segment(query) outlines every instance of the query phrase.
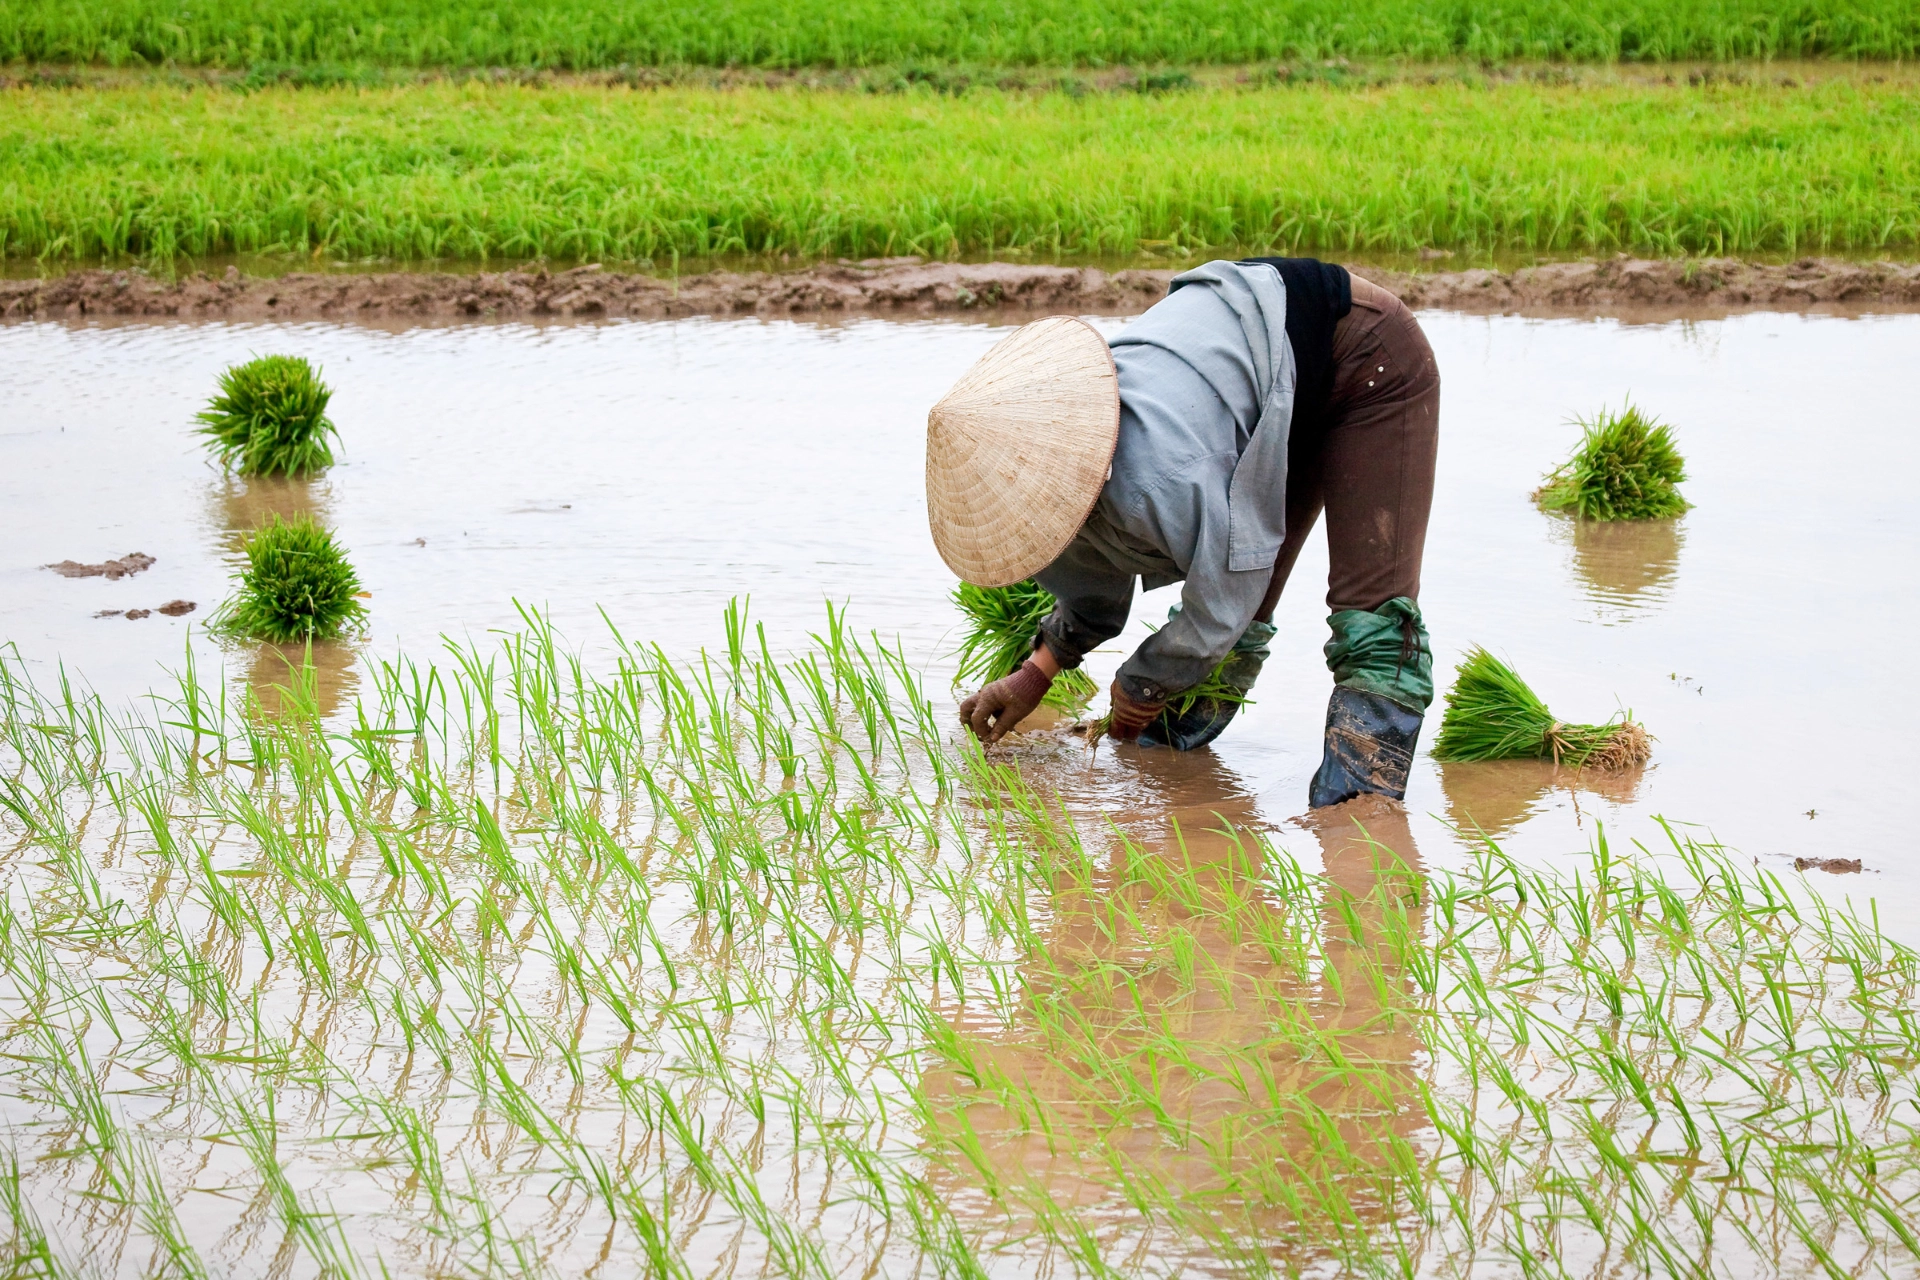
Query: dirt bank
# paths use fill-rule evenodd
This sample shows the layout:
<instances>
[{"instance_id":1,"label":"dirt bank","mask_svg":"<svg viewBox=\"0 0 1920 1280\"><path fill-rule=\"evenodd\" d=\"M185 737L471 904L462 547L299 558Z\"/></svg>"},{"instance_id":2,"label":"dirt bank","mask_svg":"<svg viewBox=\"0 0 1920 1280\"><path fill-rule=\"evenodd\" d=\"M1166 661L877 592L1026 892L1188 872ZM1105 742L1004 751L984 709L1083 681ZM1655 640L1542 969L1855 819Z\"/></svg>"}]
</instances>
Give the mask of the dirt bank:
<instances>
[{"instance_id":1,"label":"dirt bank","mask_svg":"<svg viewBox=\"0 0 1920 1280\"><path fill-rule=\"evenodd\" d=\"M574 317L660 318L693 315L919 314L985 312L1134 313L1161 297L1173 271L1005 264L926 263L909 257L818 265L789 272L711 272L672 280L587 266L555 273L522 270L459 275L405 272L248 277L231 268L221 277L196 274L168 281L137 269L80 271L50 279L0 280L0 316L8 319L102 317L365 319L371 320ZM1920 265L1807 258L1791 264L1756 264L1731 259L1645 260L1620 258L1548 264L1509 271L1475 270L1406 273L1361 266L1360 273L1393 290L1414 307L1474 311L1585 314L1657 310L1693 313L1750 309L1907 309L1920 307Z\"/></svg>"}]
</instances>

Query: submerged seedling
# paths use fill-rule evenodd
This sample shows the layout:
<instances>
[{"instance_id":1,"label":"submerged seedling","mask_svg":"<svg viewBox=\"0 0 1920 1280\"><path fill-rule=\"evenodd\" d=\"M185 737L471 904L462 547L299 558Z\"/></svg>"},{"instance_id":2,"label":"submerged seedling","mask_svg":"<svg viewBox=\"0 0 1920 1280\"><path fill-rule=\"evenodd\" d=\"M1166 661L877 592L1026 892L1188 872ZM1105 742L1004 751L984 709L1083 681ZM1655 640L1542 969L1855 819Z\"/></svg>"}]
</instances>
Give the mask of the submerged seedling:
<instances>
[{"instance_id":1,"label":"submerged seedling","mask_svg":"<svg viewBox=\"0 0 1920 1280\"><path fill-rule=\"evenodd\" d=\"M1570 724L1557 719L1523 679L1509 666L1481 647L1473 648L1459 666L1432 751L1435 760L1468 762L1507 759L1548 759L1574 767L1620 769L1645 761L1650 755L1650 739L1643 727L1623 715L1605 724Z\"/></svg>"},{"instance_id":2,"label":"submerged seedling","mask_svg":"<svg viewBox=\"0 0 1920 1280\"><path fill-rule=\"evenodd\" d=\"M1571 458L1546 476L1533 498L1546 511L1567 511L1583 519L1612 521L1668 518L1683 514L1689 506L1676 487L1686 479L1684 461L1676 447L1671 427L1647 416L1630 403L1618 414L1604 411L1593 420L1578 420L1584 431L1582 442Z\"/></svg>"},{"instance_id":3,"label":"submerged seedling","mask_svg":"<svg viewBox=\"0 0 1920 1280\"><path fill-rule=\"evenodd\" d=\"M281 643L334 638L363 624L368 613L360 601L361 585L342 548L330 532L304 515L283 522L277 515L248 538L243 548L249 564L238 576L238 591L209 618L208 628L229 634Z\"/></svg>"},{"instance_id":4,"label":"submerged seedling","mask_svg":"<svg viewBox=\"0 0 1920 1280\"><path fill-rule=\"evenodd\" d=\"M297 356L265 355L233 367L219 375L219 392L197 416L200 434L206 437L223 466L248 476L300 475L323 469L335 461L328 437L337 437L337 430L325 412L332 393L306 359Z\"/></svg>"},{"instance_id":5,"label":"submerged seedling","mask_svg":"<svg viewBox=\"0 0 1920 1280\"><path fill-rule=\"evenodd\" d=\"M1003 587L987 588L964 582L957 585L952 598L968 620L969 630L960 647L956 683L977 679L983 684L1005 677L1017 670L1032 652L1041 624L1054 609L1056 597L1031 579ZM1086 704L1098 690L1083 668L1062 669L1042 704L1073 712Z\"/></svg>"}]
</instances>

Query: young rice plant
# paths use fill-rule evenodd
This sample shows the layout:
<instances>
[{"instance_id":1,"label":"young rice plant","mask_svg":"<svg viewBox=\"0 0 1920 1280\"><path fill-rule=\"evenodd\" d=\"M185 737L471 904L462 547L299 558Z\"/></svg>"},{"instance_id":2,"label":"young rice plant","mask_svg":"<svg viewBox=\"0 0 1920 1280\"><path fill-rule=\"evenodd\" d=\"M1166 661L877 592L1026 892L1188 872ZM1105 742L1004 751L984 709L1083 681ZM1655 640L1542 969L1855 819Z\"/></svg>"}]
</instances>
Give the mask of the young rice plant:
<instances>
[{"instance_id":1,"label":"young rice plant","mask_svg":"<svg viewBox=\"0 0 1920 1280\"><path fill-rule=\"evenodd\" d=\"M368 612L360 602L361 583L333 534L302 514L286 522L274 515L244 543L247 566L238 576L236 594L209 619L208 628L232 635L283 643L331 639L364 624Z\"/></svg>"},{"instance_id":2,"label":"young rice plant","mask_svg":"<svg viewBox=\"0 0 1920 1280\"><path fill-rule=\"evenodd\" d=\"M1583 519L1611 521L1667 518L1683 514L1689 506L1676 487L1685 479L1684 461L1676 448L1671 427L1648 417L1630 403L1618 414L1603 412L1592 420L1579 420L1585 434L1573 457L1546 476L1534 499L1546 511L1568 511Z\"/></svg>"},{"instance_id":3,"label":"young rice plant","mask_svg":"<svg viewBox=\"0 0 1920 1280\"><path fill-rule=\"evenodd\" d=\"M1112 789L1072 756L995 762L937 711L909 654L831 613L826 627L790 651L729 610L726 651L672 655L613 630L579 650L526 609L518 628L364 660L366 695L323 717L303 674L279 716L194 669L124 709L0 645L0 1096L0 1272L26 1276L136 1274L543 1280L607 1269L664 1280L730 1276L1282 1275L1567 1277L1605 1275L1910 1276L1919 1262L1920 956L1884 932L1871 906L1834 902L1681 832L1540 869L1482 842L1455 869L1423 873L1404 819L1377 812L1301 860L1260 830L1254 805L1208 794L1205 811L1112 812Z\"/></svg>"},{"instance_id":4,"label":"young rice plant","mask_svg":"<svg viewBox=\"0 0 1920 1280\"><path fill-rule=\"evenodd\" d=\"M1551 759L1557 764L1613 770L1641 763L1650 756L1650 739L1643 727L1624 715L1604 725L1570 724L1558 720L1514 670L1478 645L1460 663L1432 749L1435 760L1464 762L1522 758Z\"/></svg>"},{"instance_id":5,"label":"young rice plant","mask_svg":"<svg viewBox=\"0 0 1920 1280\"><path fill-rule=\"evenodd\" d=\"M267 354L228 369L219 377L219 392L197 416L200 431L225 467L249 476L304 475L323 469L335 461L328 437L337 437L337 429L324 413L332 393L304 357Z\"/></svg>"},{"instance_id":6,"label":"young rice plant","mask_svg":"<svg viewBox=\"0 0 1920 1280\"><path fill-rule=\"evenodd\" d=\"M1041 624L1054 609L1055 597L1030 579L1006 587L986 588L961 581L954 590L953 601L966 617L968 630L958 651L959 664L954 683L977 681L983 684L1011 675L1030 655ZM1069 712L1082 708L1098 691L1092 679L1082 668L1062 669L1042 703Z\"/></svg>"}]
</instances>

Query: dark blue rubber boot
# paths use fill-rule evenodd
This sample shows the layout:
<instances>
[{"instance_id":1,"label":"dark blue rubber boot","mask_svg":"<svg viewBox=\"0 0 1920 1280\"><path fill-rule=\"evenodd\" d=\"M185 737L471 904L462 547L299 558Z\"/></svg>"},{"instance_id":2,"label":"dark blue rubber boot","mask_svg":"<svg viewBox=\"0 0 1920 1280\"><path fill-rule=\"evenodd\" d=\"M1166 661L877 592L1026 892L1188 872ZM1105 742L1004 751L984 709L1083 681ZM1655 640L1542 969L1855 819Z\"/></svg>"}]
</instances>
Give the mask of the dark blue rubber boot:
<instances>
[{"instance_id":1,"label":"dark blue rubber boot","mask_svg":"<svg viewBox=\"0 0 1920 1280\"><path fill-rule=\"evenodd\" d=\"M1220 735L1233 720L1241 704L1224 702L1211 698L1199 698L1184 712L1177 716L1170 709L1165 711L1142 732L1138 740L1140 745L1149 747L1170 746L1177 750L1188 751L1208 744Z\"/></svg>"},{"instance_id":2,"label":"dark blue rubber boot","mask_svg":"<svg viewBox=\"0 0 1920 1280\"><path fill-rule=\"evenodd\" d=\"M1340 803L1362 793L1375 793L1397 800L1404 798L1423 715L1382 696L1338 684L1331 693L1325 729L1323 762L1310 783L1309 806L1316 808Z\"/></svg>"}]
</instances>

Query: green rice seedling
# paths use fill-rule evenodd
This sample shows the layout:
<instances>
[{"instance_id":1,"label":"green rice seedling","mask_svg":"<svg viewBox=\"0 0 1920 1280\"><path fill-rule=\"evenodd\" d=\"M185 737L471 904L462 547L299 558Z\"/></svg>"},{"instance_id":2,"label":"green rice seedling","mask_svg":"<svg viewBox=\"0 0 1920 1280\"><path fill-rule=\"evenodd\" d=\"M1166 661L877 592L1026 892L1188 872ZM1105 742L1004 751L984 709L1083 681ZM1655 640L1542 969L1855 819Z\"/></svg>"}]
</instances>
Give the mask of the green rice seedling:
<instances>
[{"instance_id":1,"label":"green rice seedling","mask_svg":"<svg viewBox=\"0 0 1920 1280\"><path fill-rule=\"evenodd\" d=\"M964 582L958 583L951 598L967 619L968 631L960 645L956 684L976 680L983 684L1011 675L1030 656L1042 622L1055 609L1055 596L1030 579L1005 587L987 588ZM1063 669L1042 701L1044 705L1067 711L1079 710L1097 693L1097 686L1083 668Z\"/></svg>"},{"instance_id":2,"label":"green rice seedling","mask_svg":"<svg viewBox=\"0 0 1920 1280\"><path fill-rule=\"evenodd\" d=\"M1700 1274L1750 1253L1758 1273L1907 1274L1920 1256L1910 1210L1920 1186L1909 1101L1920 1094L1919 959L1866 915L1670 831L1671 852L1597 838L1586 866L1532 870L1486 840L1455 870L1423 873L1392 829L1321 840L1320 872L1242 826L1250 807L1137 827L1044 758L996 762L970 740L906 732L925 709L913 662L894 666L838 622L792 655L738 640L714 662L621 645L636 670L573 663L543 619L406 683L386 679L327 729L304 711L244 770L188 745L249 741L244 705L159 698L132 709L117 753L68 755L103 709L80 685L43 692L0 648L0 771L63 821L0 813L16 910L0 913L0 1098L21 1121L0 1151L0 1264L43 1275L28 1200L117 1256L191 1275L196 1256L168 1205L209 1186L256 1187L272 1229L222 1237L221 1267L269 1271L276 1248L316 1273L573 1275L618 1249L653 1274L923 1270L1168 1274L1225 1259L1247 1274L1422 1275L1476 1257L1545 1277L1606 1254L1634 1269ZM399 780L368 764L356 732L417 734L431 805L407 815ZM73 878L59 858L89 860L105 895L48 894ZM650 694L630 722L605 713L642 666ZM794 767L739 752L762 720ZM805 682L798 707L777 691L789 673ZM497 733L500 781L478 763Z\"/></svg>"},{"instance_id":3,"label":"green rice seedling","mask_svg":"<svg viewBox=\"0 0 1920 1280\"><path fill-rule=\"evenodd\" d=\"M337 430L325 412L332 393L306 359L294 356L264 355L225 370L219 377L219 392L197 416L199 434L204 435L224 467L250 476L303 475L324 469L335 461L328 437L337 438Z\"/></svg>"},{"instance_id":4,"label":"green rice seedling","mask_svg":"<svg viewBox=\"0 0 1920 1280\"><path fill-rule=\"evenodd\" d=\"M364 625L369 614L360 600L361 583L334 536L309 518L300 515L287 522L275 517L249 537L244 546L248 566L238 575L236 595L221 605L207 624L210 630L277 643L293 643L332 639Z\"/></svg>"},{"instance_id":5,"label":"green rice seedling","mask_svg":"<svg viewBox=\"0 0 1920 1280\"><path fill-rule=\"evenodd\" d=\"M1684 462L1674 442L1672 428L1649 417L1629 402L1620 413L1603 412L1593 419L1578 419L1585 433L1573 456L1547 476L1533 498L1543 510L1569 512L1582 519L1608 521L1663 519L1683 514L1689 506L1676 487L1686 479Z\"/></svg>"},{"instance_id":6,"label":"green rice seedling","mask_svg":"<svg viewBox=\"0 0 1920 1280\"><path fill-rule=\"evenodd\" d=\"M1614 0L1602 20L1550 0L1470 5L1445 22L1416 0L1372 0L1361 9L1324 0L1300 0L1280 7L1251 0L1118 0L1095 11L1068 0L1018 0L995 7L990 25L964 0L933 0L913 6L822 0L723 0L689 9L610 9L581 0L449 0L426 7L399 0L341 0L318 10L286 0L215 0L186 8L160 0L99 0L80 9L56 0L14 0L0 15L0 59L10 63L210 66L246 73L241 86L354 86L412 77L419 68L615 71L615 83L657 83L653 68L875 68L867 83L955 94L995 79L990 69L1027 70L1135 65L1142 73L1120 83L1143 89L1181 83L1179 64L1291 62L1277 74L1281 82L1338 81L1346 59L1590 62L1816 58L1909 60L1920 47L1920 23L1900 0L1854 0L1842 5L1749 0L1734 8L1708 0ZM1736 75L1715 78L1722 87L1741 83Z\"/></svg>"},{"instance_id":7,"label":"green rice seedling","mask_svg":"<svg viewBox=\"0 0 1920 1280\"><path fill-rule=\"evenodd\" d=\"M1176 717L1184 714L1202 699L1212 699L1224 705L1246 705L1250 700L1245 690L1230 682L1224 674L1225 669L1235 656L1230 654L1196 685L1170 700L1163 716ZM1073 733L1083 734L1089 746L1097 743L1110 727L1112 718L1110 711L1080 725L1073 726Z\"/></svg>"},{"instance_id":8,"label":"green rice seedling","mask_svg":"<svg viewBox=\"0 0 1920 1280\"><path fill-rule=\"evenodd\" d=\"M1230 682L1224 673L1226 668L1235 655L1229 655L1203 678L1201 682L1173 698L1169 703L1168 712L1175 716L1183 714L1203 699L1210 699L1225 705L1243 705L1250 701L1245 690Z\"/></svg>"},{"instance_id":9,"label":"green rice seedling","mask_svg":"<svg viewBox=\"0 0 1920 1280\"><path fill-rule=\"evenodd\" d=\"M1432 749L1435 760L1464 762L1523 758L1548 759L1577 768L1622 769L1645 761L1650 755L1650 736L1626 714L1602 725L1565 723L1554 717L1543 702L1511 667L1476 645L1460 663Z\"/></svg>"}]
</instances>

